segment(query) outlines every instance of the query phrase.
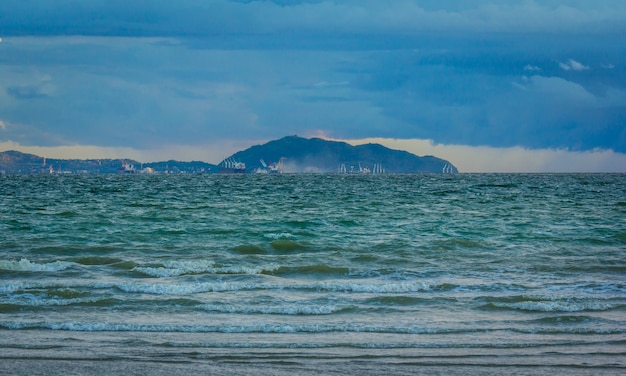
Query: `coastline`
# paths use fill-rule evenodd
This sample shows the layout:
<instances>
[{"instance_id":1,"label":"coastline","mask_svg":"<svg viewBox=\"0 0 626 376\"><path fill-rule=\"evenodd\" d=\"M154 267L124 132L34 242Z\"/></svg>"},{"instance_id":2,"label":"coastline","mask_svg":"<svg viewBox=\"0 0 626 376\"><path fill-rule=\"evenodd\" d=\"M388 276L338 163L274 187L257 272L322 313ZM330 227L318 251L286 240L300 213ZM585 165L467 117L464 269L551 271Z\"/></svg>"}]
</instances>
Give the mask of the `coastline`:
<instances>
[{"instance_id":1,"label":"coastline","mask_svg":"<svg viewBox=\"0 0 626 376\"><path fill-rule=\"evenodd\" d=\"M262 362L251 364L245 360L241 362L191 361L153 361L97 359L45 359L3 358L0 362L0 374L18 376L27 375L139 375L170 376L196 374L217 375L262 375L281 376L304 375L340 375L357 374L361 376L380 375L396 375L400 376L417 375L549 375L566 374L570 376L595 375L621 375L624 369L589 367L528 365L492 364L488 365L458 364L443 365L422 363L417 358L415 363L407 364L388 363L374 360L334 359L330 358L321 362L290 364L278 362Z\"/></svg>"}]
</instances>

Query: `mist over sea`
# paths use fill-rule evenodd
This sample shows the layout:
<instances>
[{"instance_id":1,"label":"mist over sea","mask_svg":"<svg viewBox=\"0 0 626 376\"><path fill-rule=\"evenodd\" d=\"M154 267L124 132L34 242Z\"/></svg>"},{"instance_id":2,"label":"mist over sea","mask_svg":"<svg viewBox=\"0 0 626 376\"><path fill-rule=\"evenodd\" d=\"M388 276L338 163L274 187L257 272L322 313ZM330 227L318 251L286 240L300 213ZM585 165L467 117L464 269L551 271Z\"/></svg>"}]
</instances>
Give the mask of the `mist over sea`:
<instances>
[{"instance_id":1,"label":"mist over sea","mask_svg":"<svg viewBox=\"0 0 626 376\"><path fill-rule=\"evenodd\" d=\"M626 174L476 174L356 175L316 174L252 175L0 175L0 374L185 374L196 373L227 374L522 374L614 375L626 373Z\"/></svg>"}]
</instances>

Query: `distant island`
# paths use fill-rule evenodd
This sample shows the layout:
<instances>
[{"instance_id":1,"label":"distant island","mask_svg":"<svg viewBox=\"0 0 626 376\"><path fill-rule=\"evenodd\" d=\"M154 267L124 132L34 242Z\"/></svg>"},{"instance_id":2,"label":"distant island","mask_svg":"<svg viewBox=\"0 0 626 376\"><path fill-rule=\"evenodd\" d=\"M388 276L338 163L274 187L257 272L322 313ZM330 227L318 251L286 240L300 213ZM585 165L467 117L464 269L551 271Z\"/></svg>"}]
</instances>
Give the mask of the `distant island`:
<instances>
[{"instance_id":1,"label":"distant island","mask_svg":"<svg viewBox=\"0 0 626 376\"><path fill-rule=\"evenodd\" d=\"M450 162L433 156L417 156L408 152L390 149L379 144L369 144L354 146L344 142L330 141L317 138L308 139L296 136L289 136L261 145L256 145L227 157L217 165L199 161L185 162L171 160L159 162L142 163L126 159L54 159L13 151L0 152L0 174L68 174L91 173L110 174L153 173L197 174L202 173L352 173L458 173L458 169Z\"/></svg>"}]
</instances>

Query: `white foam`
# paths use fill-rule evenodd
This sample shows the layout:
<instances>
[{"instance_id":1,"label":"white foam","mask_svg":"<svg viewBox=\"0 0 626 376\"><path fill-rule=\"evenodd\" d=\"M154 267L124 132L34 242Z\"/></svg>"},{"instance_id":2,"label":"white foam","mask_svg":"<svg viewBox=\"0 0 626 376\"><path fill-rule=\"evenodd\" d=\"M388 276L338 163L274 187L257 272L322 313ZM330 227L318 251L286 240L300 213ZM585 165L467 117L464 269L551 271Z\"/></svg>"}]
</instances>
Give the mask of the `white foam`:
<instances>
[{"instance_id":1,"label":"white foam","mask_svg":"<svg viewBox=\"0 0 626 376\"><path fill-rule=\"evenodd\" d=\"M95 303L101 299L95 297L73 298L64 299L60 298L45 298L37 297L33 295L24 295L19 297L11 299L10 302L12 304L22 306L64 306L76 304L87 303Z\"/></svg>"},{"instance_id":2,"label":"white foam","mask_svg":"<svg viewBox=\"0 0 626 376\"><path fill-rule=\"evenodd\" d=\"M215 263L211 261L188 261L184 262L168 262L159 267L136 267L132 270L154 277L162 278L179 276L189 274L199 274L203 273L216 274L259 274L274 271L280 268L280 265L274 263L265 265L255 266L231 266L215 267Z\"/></svg>"},{"instance_id":3,"label":"white foam","mask_svg":"<svg viewBox=\"0 0 626 376\"><path fill-rule=\"evenodd\" d=\"M363 293L406 293L430 291L433 287L432 284L426 282L412 281L409 282L400 281L396 282L375 282L371 283L353 282L318 282L311 287L323 290Z\"/></svg>"},{"instance_id":4,"label":"white foam","mask_svg":"<svg viewBox=\"0 0 626 376\"><path fill-rule=\"evenodd\" d=\"M268 233L264 234L264 237L271 239L277 240L278 239L289 239L293 237L294 236L290 233Z\"/></svg>"},{"instance_id":5,"label":"white foam","mask_svg":"<svg viewBox=\"0 0 626 376\"><path fill-rule=\"evenodd\" d=\"M157 325L153 324L129 323L85 322L49 322L0 322L0 328L12 329L16 330L40 328L55 330L80 331L135 332L168 332L215 333L326 333L333 332L376 333L419 334L454 333L460 330L435 328L422 328L399 326L376 326L353 324L321 324L317 325L268 323L253 323L221 325L212 325L200 324L196 325L164 324Z\"/></svg>"},{"instance_id":6,"label":"white foam","mask_svg":"<svg viewBox=\"0 0 626 376\"><path fill-rule=\"evenodd\" d=\"M259 274L267 272L271 272L279 269L280 265L273 263L265 265L257 266L236 266L216 268L215 271L216 274Z\"/></svg>"},{"instance_id":7,"label":"white foam","mask_svg":"<svg viewBox=\"0 0 626 376\"><path fill-rule=\"evenodd\" d=\"M133 293L143 293L163 295L180 295L210 292L219 292L249 290L310 290L352 293L370 293L377 294L425 292L432 290L432 285L425 282L372 282L368 283L352 282L325 281L310 283L253 283L231 282L209 282L187 283L151 283L129 282L96 284L95 288L117 288L123 291Z\"/></svg>"},{"instance_id":8,"label":"white foam","mask_svg":"<svg viewBox=\"0 0 626 376\"><path fill-rule=\"evenodd\" d=\"M0 260L0 270L19 271L41 272L58 271L64 270L71 267L76 264L71 262L57 261L50 263L46 263L42 264L34 263L23 257L20 261L16 261Z\"/></svg>"},{"instance_id":9,"label":"white foam","mask_svg":"<svg viewBox=\"0 0 626 376\"><path fill-rule=\"evenodd\" d=\"M553 312L569 312L592 311L602 311L614 308L616 305L607 303L587 302L548 301L525 301L527 302L507 303L494 303L495 307L507 308L530 311Z\"/></svg>"},{"instance_id":10,"label":"white foam","mask_svg":"<svg viewBox=\"0 0 626 376\"><path fill-rule=\"evenodd\" d=\"M205 305L200 307L210 312L228 313L251 314L265 314L288 315L328 315L342 310L342 308L334 305L314 306L293 305L281 306L268 306L254 307L246 306L224 305Z\"/></svg>"},{"instance_id":11,"label":"white foam","mask_svg":"<svg viewBox=\"0 0 626 376\"><path fill-rule=\"evenodd\" d=\"M231 281L189 282L170 283L166 282L156 282L148 280L96 282L77 281L23 282L13 282L0 285L0 293L11 293L22 290L37 289L44 289L53 287L105 289L117 289L129 293L140 293L160 295L183 295L212 292L217 292L267 290L313 290L321 292L381 294L416 293L430 291L439 285L430 282L410 281L379 281L375 280L363 281L336 281L298 282L288 279L273 279L273 283ZM239 272L250 274L256 274L275 266L265 266L248 270L244 267L234 267L226 270L219 268L222 272L226 271L234 273Z\"/></svg>"},{"instance_id":12,"label":"white foam","mask_svg":"<svg viewBox=\"0 0 626 376\"><path fill-rule=\"evenodd\" d=\"M19 281L11 282L0 284L0 293L13 293L19 291L35 289L64 288L69 288L86 286L90 287L90 284L84 285L86 284L74 283L65 281L57 279L53 281L43 282L23 282Z\"/></svg>"},{"instance_id":13,"label":"white foam","mask_svg":"<svg viewBox=\"0 0 626 376\"><path fill-rule=\"evenodd\" d=\"M183 295L210 292L218 292L237 291L247 289L258 289L259 286L252 284L230 283L224 282L204 282L200 283L118 283L111 285L125 292L134 293L143 293L161 295ZM100 286L105 287L105 285Z\"/></svg>"},{"instance_id":14,"label":"white foam","mask_svg":"<svg viewBox=\"0 0 626 376\"><path fill-rule=\"evenodd\" d=\"M162 266L156 267L135 267L133 270L144 274L156 277L167 277L178 276L186 274L194 274L206 272L212 269L215 263L209 260L195 260L193 261L169 261L162 264Z\"/></svg>"}]
</instances>

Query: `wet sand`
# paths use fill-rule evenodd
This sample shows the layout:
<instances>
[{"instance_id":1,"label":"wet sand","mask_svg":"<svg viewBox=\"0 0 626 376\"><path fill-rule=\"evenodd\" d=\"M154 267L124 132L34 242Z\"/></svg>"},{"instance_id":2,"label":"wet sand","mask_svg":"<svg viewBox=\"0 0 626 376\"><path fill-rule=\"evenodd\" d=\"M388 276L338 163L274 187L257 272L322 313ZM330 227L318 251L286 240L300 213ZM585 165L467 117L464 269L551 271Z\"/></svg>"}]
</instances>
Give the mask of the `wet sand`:
<instances>
[{"instance_id":1,"label":"wet sand","mask_svg":"<svg viewBox=\"0 0 626 376\"><path fill-rule=\"evenodd\" d=\"M378 375L539 375L558 375L565 374L569 376L588 375L621 375L620 369L558 367L530 366L493 366L405 364L388 364L372 361L345 361L341 360L312 364L262 364L207 362L158 362L152 361L84 359L78 360L22 359L6 359L0 359L0 374L16 376L31 375L148 375L156 376L165 375L171 376L182 375L256 375L279 376L308 375L357 375L361 376Z\"/></svg>"}]
</instances>

